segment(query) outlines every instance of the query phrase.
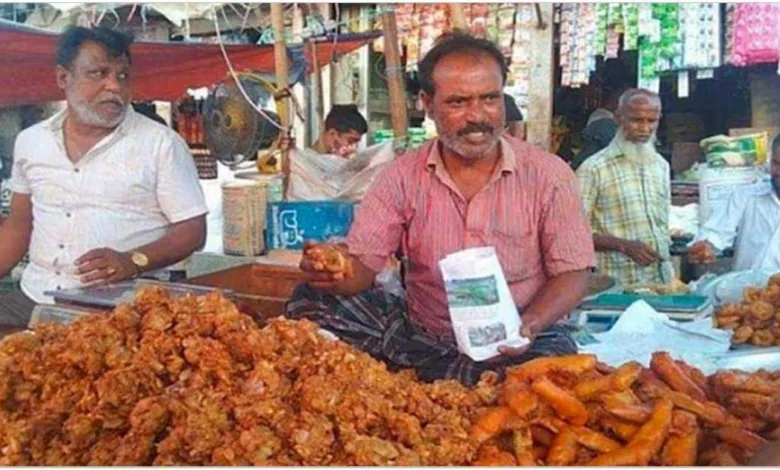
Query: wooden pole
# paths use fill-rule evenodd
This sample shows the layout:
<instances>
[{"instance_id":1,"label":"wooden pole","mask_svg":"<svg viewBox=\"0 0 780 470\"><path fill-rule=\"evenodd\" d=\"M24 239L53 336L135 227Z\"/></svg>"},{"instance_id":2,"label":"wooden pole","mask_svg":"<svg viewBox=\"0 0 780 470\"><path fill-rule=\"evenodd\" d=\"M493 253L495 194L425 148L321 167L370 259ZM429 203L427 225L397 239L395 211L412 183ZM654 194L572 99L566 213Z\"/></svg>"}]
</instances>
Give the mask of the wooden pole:
<instances>
[{"instance_id":1,"label":"wooden pole","mask_svg":"<svg viewBox=\"0 0 780 470\"><path fill-rule=\"evenodd\" d=\"M286 91L288 84L288 63L287 52L284 33L284 23L283 4L279 3L271 3L271 17L274 34L274 46L276 78L276 87L277 91ZM283 104L277 108L281 126L285 129L281 132L289 132L291 122L290 101L289 97L284 97L281 101ZM286 194L290 170L290 166L288 156L289 152L286 150L282 153L281 160L281 167L284 180L283 185L285 196Z\"/></svg>"},{"instance_id":2,"label":"wooden pole","mask_svg":"<svg viewBox=\"0 0 780 470\"><path fill-rule=\"evenodd\" d=\"M449 7L453 29L462 32L468 32L469 28L465 18L461 4L457 3L449 3Z\"/></svg>"},{"instance_id":3,"label":"wooden pole","mask_svg":"<svg viewBox=\"0 0 780 470\"><path fill-rule=\"evenodd\" d=\"M316 128L316 135L319 136L324 130L324 95L322 74L317 55L317 49L316 44L311 40L309 44L312 57L312 70L316 93L316 113L317 117Z\"/></svg>"},{"instance_id":4,"label":"wooden pole","mask_svg":"<svg viewBox=\"0 0 780 470\"><path fill-rule=\"evenodd\" d=\"M390 111L393 130L395 139L406 139L408 122L406 96L404 78L401 67L395 11L388 9L381 14L384 36L384 48L390 104Z\"/></svg>"}]
</instances>

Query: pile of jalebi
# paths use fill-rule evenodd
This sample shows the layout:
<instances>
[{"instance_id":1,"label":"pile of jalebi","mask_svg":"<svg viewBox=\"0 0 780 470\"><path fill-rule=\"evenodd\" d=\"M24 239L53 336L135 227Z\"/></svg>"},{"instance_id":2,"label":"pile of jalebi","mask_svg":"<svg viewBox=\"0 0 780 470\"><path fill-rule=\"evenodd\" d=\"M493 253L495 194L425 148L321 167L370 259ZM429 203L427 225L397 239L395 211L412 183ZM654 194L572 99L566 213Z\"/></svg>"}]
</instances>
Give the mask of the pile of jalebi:
<instances>
[{"instance_id":1,"label":"pile of jalebi","mask_svg":"<svg viewBox=\"0 0 780 470\"><path fill-rule=\"evenodd\" d=\"M780 273L771 278L765 288L747 288L744 292L744 302L724 306L714 317L715 325L720 328L733 331L732 344L739 344L749 343L761 347L780 345Z\"/></svg>"}]
</instances>

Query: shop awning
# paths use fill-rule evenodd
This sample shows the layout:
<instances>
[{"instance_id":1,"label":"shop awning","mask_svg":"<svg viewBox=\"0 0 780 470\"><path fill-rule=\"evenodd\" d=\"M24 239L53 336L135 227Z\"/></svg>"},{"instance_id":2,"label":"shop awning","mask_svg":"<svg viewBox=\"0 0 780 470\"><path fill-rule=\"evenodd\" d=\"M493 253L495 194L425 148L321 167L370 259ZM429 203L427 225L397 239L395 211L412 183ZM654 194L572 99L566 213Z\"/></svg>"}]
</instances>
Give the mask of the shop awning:
<instances>
[{"instance_id":1,"label":"shop awning","mask_svg":"<svg viewBox=\"0 0 780 470\"><path fill-rule=\"evenodd\" d=\"M181 96L187 88L196 88L209 85L226 77L229 72L219 45L213 44L168 42L164 43L138 42L131 46L132 62L132 84L134 100L159 100L172 101ZM58 35L10 22L0 20L0 107L5 107L65 99L55 80L55 52ZM235 71L251 70L262 73L274 73L274 53L272 45L225 45L226 50ZM320 66L330 63L333 58L357 49L380 35L376 32L362 34L342 35L317 42L316 55ZM291 72L297 68L302 69L301 59L305 57L306 68L310 69L312 61L310 49L300 44L290 44L289 49L291 60Z\"/></svg>"}]
</instances>

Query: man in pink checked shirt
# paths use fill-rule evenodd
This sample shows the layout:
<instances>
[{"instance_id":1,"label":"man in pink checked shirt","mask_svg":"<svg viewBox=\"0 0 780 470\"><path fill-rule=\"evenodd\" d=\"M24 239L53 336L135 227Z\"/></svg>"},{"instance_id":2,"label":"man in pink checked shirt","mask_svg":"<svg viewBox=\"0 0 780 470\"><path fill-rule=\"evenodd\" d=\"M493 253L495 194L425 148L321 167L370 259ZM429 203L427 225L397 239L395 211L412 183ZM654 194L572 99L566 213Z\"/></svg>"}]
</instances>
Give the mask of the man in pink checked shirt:
<instances>
[{"instance_id":1,"label":"man in pink checked shirt","mask_svg":"<svg viewBox=\"0 0 780 470\"><path fill-rule=\"evenodd\" d=\"M594 249L576 178L561 159L514 138L501 135L506 120L502 90L508 73L501 53L491 42L457 33L443 38L420 63L421 96L427 112L436 124L439 137L395 160L375 181L358 210L344 250L351 256L355 275L343 281L330 274L314 271L312 260L305 256L300 266L307 274L308 282L299 286L287 306L287 317L311 319L349 343L385 361L391 369L413 367L424 381L450 377L472 385L485 370L496 370L543 355L576 353L576 345L558 322L577 306L588 289L590 269L595 265ZM494 246L524 326L522 334L533 340L526 348L502 349L500 357L477 363L456 350L439 261L451 253L477 246ZM376 276L391 255L399 253L405 265L405 299L394 296L373 285Z\"/></svg>"}]
</instances>

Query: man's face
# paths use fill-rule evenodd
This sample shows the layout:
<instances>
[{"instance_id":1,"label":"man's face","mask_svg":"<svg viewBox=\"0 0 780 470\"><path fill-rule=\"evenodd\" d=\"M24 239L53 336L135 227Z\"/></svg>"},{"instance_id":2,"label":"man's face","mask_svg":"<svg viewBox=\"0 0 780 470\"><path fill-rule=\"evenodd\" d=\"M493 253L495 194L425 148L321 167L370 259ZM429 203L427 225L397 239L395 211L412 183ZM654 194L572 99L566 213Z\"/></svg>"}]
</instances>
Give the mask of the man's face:
<instances>
[{"instance_id":1,"label":"man's face","mask_svg":"<svg viewBox=\"0 0 780 470\"><path fill-rule=\"evenodd\" d=\"M780 148L772 150L772 159L770 165L771 182L776 193L780 198Z\"/></svg>"},{"instance_id":2,"label":"man's face","mask_svg":"<svg viewBox=\"0 0 780 470\"><path fill-rule=\"evenodd\" d=\"M630 142L640 144L649 142L654 136L658 128L661 112L660 108L656 102L644 97L637 97L627 103L623 110L619 110L616 116L619 124L624 130L625 138Z\"/></svg>"},{"instance_id":3,"label":"man's face","mask_svg":"<svg viewBox=\"0 0 780 470\"><path fill-rule=\"evenodd\" d=\"M76 58L69 68L57 66L57 83L64 90L69 107L83 124L102 128L113 128L120 124L126 113L131 95L129 76L130 66L127 56L112 58L105 47L92 41L83 43Z\"/></svg>"},{"instance_id":4,"label":"man's face","mask_svg":"<svg viewBox=\"0 0 780 470\"><path fill-rule=\"evenodd\" d=\"M335 129L330 129L326 132L325 139L325 145L328 153L343 156L347 156L356 152L359 143L363 135L352 129L346 132L339 132Z\"/></svg>"},{"instance_id":5,"label":"man's face","mask_svg":"<svg viewBox=\"0 0 780 470\"><path fill-rule=\"evenodd\" d=\"M423 104L430 117L434 120L440 140L446 148L468 160L476 160L487 156L497 143L504 128L505 118L504 102L502 93L503 79L500 67L490 55L452 54L439 61L433 72L434 93L432 97L423 91L421 95Z\"/></svg>"}]
</instances>

